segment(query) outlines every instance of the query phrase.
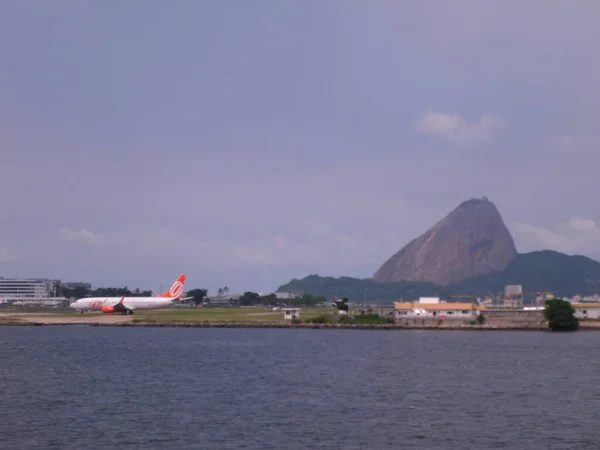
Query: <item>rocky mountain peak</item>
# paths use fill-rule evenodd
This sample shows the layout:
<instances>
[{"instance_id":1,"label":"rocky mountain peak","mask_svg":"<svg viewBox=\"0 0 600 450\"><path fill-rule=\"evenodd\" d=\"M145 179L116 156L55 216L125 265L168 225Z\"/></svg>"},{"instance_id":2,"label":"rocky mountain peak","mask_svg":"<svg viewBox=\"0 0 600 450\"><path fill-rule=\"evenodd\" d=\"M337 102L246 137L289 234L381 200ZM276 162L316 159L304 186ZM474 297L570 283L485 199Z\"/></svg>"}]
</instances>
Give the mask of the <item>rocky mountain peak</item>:
<instances>
[{"instance_id":1,"label":"rocky mountain peak","mask_svg":"<svg viewBox=\"0 0 600 450\"><path fill-rule=\"evenodd\" d=\"M508 264L517 256L517 251L512 237L495 205L485 197L468 200L462 203L425 233L405 246L382 265L372 278L377 281L388 282L411 281L428 281L443 285L447 285L460 282L468 278L504 270Z\"/></svg>"}]
</instances>

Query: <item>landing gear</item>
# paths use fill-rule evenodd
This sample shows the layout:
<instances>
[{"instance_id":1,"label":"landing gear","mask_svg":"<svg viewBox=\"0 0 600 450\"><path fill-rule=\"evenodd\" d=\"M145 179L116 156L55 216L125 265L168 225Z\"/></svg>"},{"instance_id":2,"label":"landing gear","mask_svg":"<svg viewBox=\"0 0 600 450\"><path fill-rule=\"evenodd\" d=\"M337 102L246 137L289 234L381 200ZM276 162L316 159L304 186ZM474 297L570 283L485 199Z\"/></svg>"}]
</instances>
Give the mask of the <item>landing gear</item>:
<instances>
[{"instance_id":1,"label":"landing gear","mask_svg":"<svg viewBox=\"0 0 600 450\"><path fill-rule=\"evenodd\" d=\"M135 311L131 310L130 309L129 314L133 315L135 313L133 312Z\"/></svg>"}]
</instances>

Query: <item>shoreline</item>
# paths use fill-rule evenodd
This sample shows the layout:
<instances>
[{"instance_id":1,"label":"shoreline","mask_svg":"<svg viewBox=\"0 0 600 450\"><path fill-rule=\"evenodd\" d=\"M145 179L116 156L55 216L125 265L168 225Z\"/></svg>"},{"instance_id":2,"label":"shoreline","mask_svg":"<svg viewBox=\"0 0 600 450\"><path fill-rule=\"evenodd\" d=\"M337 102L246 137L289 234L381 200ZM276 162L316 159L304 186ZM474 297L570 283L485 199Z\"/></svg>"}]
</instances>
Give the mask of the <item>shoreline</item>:
<instances>
[{"instance_id":1,"label":"shoreline","mask_svg":"<svg viewBox=\"0 0 600 450\"><path fill-rule=\"evenodd\" d=\"M261 311L201 310L185 311L168 309L157 312L153 312L136 315L94 314L83 315L77 314L55 314L49 311L39 313L19 312L0 312L0 326L70 326L79 325L109 327L127 327L194 328L299 329L343 330L383 330L464 331L550 331L547 321L540 315L489 317L483 324L461 318L453 318L445 320L437 320L424 318L399 320L394 323L352 323L333 321L312 320L323 318L323 311L307 309L303 310L305 317L301 322L284 319L281 314L267 310ZM600 331L600 319L582 319L580 323L580 331Z\"/></svg>"},{"instance_id":2,"label":"shoreline","mask_svg":"<svg viewBox=\"0 0 600 450\"><path fill-rule=\"evenodd\" d=\"M171 322L167 321L113 322L85 321L68 321L64 320L58 321L30 320L14 319L9 320L0 320L0 326L71 326L78 325L98 327L139 327L146 328L150 327L171 328L213 328L278 329L335 329L407 331L412 330L443 331L531 331L550 332L549 328L545 324L533 325L475 325L459 324L437 325L414 325L386 324L300 324L265 322ZM600 322L595 326L588 324L581 324L578 331L600 331Z\"/></svg>"}]
</instances>

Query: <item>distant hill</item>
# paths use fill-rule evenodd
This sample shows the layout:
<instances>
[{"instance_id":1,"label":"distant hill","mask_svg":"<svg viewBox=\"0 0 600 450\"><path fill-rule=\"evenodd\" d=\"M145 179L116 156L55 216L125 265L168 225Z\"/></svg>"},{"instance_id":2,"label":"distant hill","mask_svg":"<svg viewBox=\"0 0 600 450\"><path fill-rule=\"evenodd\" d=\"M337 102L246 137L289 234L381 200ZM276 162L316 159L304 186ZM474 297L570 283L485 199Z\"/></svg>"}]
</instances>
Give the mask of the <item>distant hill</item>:
<instances>
[{"instance_id":1,"label":"distant hill","mask_svg":"<svg viewBox=\"0 0 600 450\"><path fill-rule=\"evenodd\" d=\"M427 281L446 286L477 276L504 270L518 254L512 237L495 205L485 197L478 199L471 199L462 203L422 235L410 242L385 262L372 278L377 281L388 282L413 281Z\"/></svg>"},{"instance_id":2,"label":"distant hill","mask_svg":"<svg viewBox=\"0 0 600 450\"><path fill-rule=\"evenodd\" d=\"M424 296L434 296L447 297L448 291L444 288L433 283L420 282L387 283L375 281L369 278L361 279L346 277L335 278L316 275L310 275L302 279L294 279L278 288L277 292L293 292L300 291L304 293L323 295L329 299L346 297L355 302L363 302L366 297L367 302L389 303L401 299L408 300Z\"/></svg>"},{"instance_id":3,"label":"distant hill","mask_svg":"<svg viewBox=\"0 0 600 450\"><path fill-rule=\"evenodd\" d=\"M600 263L587 257L578 255L570 256L556 251L544 250L517 255L504 271L472 278L458 284L448 287L454 292L460 291L484 296L487 292L497 293L504 290L505 285L520 284L526 292L550 292L558 296L588 295L600 293Z\"/></svg>"},{"instance_id":4,"label":"distant hill","mask_svg":"<svg viewBox=\"0 0 600 450\"><path fill-rule=\"evenodd\" d=\"M301 291L315 295L322 295L332 300L335 295L339 297L348 297L351 301L362 302L365 297L365 290L369 289L366 294L367 301L373 303L390 303L394 301L416 299L421 296L437 296L452 301L452 296L461 294L482 297L490 293L495 295L504 290L506 285L521 284L525 292L550 292L558 296L588 295L600 293L600 263L584 256L570 256L554 251L546 250L517 255L503 271L471 278L460 283L444 286L426 282L381 282L370 279L361 279L346 277L335 278L311 275L301 279L294 279L278 288L279 292Z\"/></svg>"}]
</instances>

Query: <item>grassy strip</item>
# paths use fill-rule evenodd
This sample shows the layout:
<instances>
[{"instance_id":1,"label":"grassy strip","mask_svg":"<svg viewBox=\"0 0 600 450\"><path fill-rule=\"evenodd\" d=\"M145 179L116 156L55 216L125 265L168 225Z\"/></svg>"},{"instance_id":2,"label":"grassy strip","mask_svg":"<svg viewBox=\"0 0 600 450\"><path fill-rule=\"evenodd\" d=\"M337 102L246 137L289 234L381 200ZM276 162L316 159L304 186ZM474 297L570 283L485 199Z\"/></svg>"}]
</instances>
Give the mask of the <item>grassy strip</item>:
<instances>
[{"instance_id":1,"label":"grassy strip","mask_svg":"<svg viewBox=\"0 0 600 450\"><path fill-rule=\"evenodd\" d=\"M200 309L144 310L136 311L133 316L127 316L138 322L263 322L274 322L284 320L282 311L272 311L268 309L211 308L198 308ZM51 317L68 319L76 317L79 318L96 318L107 315L100 312L87 312L83 314L72 312L68 314L52 314ZM301 309L301 317L309 319L323 314L323 309L315 308ZM33 314L22 314L8 317L33 319L47 317L51 315Z\"/></svg>"}]
</instances>

